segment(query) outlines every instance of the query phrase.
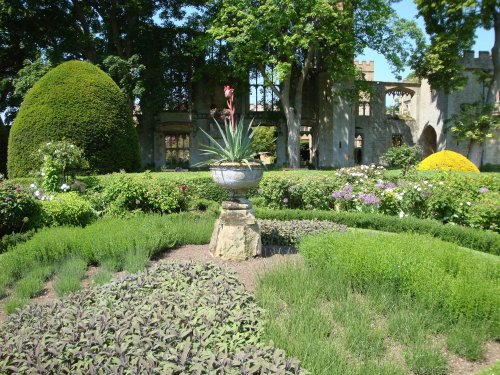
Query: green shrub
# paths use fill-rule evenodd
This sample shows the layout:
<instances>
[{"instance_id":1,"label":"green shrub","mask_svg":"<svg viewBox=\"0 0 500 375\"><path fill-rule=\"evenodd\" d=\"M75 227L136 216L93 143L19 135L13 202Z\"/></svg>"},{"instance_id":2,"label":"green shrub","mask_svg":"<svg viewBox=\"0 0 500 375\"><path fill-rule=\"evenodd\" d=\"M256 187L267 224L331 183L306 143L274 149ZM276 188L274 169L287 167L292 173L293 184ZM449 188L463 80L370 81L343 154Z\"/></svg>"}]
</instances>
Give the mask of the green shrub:
<instances>
[{"instance_id":1,"label":"green shrub","mask_svg":"<svg viewBox=\"0 0 500 375\"><path fill-rule=\"evenodd\" d=\"M363 291L371 285L383 284L387 290L393 290L399 294L409 294L431 308L442 310L452 322L462 318L472 321L491 322L491 337L500 337L500 258L468 250L425 236L410 234L387 234L377 233L361 236L355 233L341 233L331 232L304 238L300 244L300 253L316 267L329 267L346 276L355 289Z\"/></svg>"},{"instance_id":2,"label":"green shrub","mask_svg":"<svg viewBox=\"0 0 500 375\"><path fill-rule=\"evenodd\" d=\"M116 174L105 186L100 197L104 210L111 214L122 214L129 211L136 211L166 213L178 212L187 208L188 195L183 189L183 185L172 181L167 181L156 179L148 172L141 175L135 175L131 176L124 173Z\"/></svg>"},{"instance_id":3,"label":"green shrub","mask_svg":"<svg viewBox=\"0 0 500 375\"><path fill-rule=\"evenodd\" d=\"M205 199L217 202L221 202L229 197L227 191L223 189L214 183L209 172L147 172L143 174L112 174L97 176L98 181L93 188L93 191L101 192L111 185L117 185L116 180L126 179L126 181L134 180L137 181L147 177L151 181L158 184L170 183L175 184L179 188L185 185L184 195L188 200Z\"/></svg>"},{"instance_id":4,"label":"green shrub","mask_svg":"<svg viewBox=\"0 0 500 375\"><path fill-rule=\"evenodd\" d=\"M500 172L500 164L494 164L488 163L481 166L480 169L481 172Z\"/></svg>"},{"instance_id":5,"label":"green shrub","mask_svg":"<svg viewBox=\"0 0 500 375\"><path fill-rule=\"evenodd\" d=\"M35 230L29 230L29 231L18 233L7 234L0 238L0 254L7 251L17 245L28 240L35 234Z\"/></svg>"},{"instance_id":6,"label":"green shrub","mask_svg":"<svg viewBox=\"0 0 500 375\"><path fill-rule=\"evenodd\" d=\"M264 198L266 206L273 208L281 208L286 207L289 202L288 191L292 183L288 178L282 177L276 177L272 178L267 176L264 176L260 183L259 192L260 196Z\"/></svg>"},{"instance_id":7,"label":"green shrub","mask_svg":"<svg viewBox=\"0 0 500 375\"><path fill-rule=\"evenodd\" d=\"M275 210L259 208L255 208L255 213L258 218L274 220L327 220L346 225L351 228L359 228L398 233L413 233L426 234L440 239L444 241L451 242L461 246L488 253L500 255L500 235L496 233L452 225L444 225L438 221L426 219L420 219L409 217L400 218L381 214L349 212L315 211L293 210Z\"/></svg>"},{"instance_id":8,"label":"green shrub","mask_svg":"<svg viewBox=\"0 0 500 375\"><path fill-rule=\"evenodd\" d=\"M31 172L40 170L41 162L36 151L43 143L65 139L84 150L86 158L89 162L90 168L99 173L106 173L123 169L131 172L139 167L139 149L137 133L133 125L131 111L125 97L113 80L98 68L87 62L77 61L70 61L62 64L47 73L28 92L21 106L10 133L8 159L8 173L10 178L28 176Z\"/></svg>"},{"instance_id":9,"label":"green shrub","mask_svg":"<svg viewBox=\"0 0 500 375\"><path fill-rule=\"evenodd\" d=\"M40 201L41 209L40 224L43 226L61 226L65 225L74 226L85 226L91 223L96 218L91 204L84 198L80 196L75 192L69 192L56 195L52 200L46 200Z\"/></svg>"},{"instance_id":10,"label":"green shrub","mask_svg":"<svg viewBox=\"0 0 500 375\"><path fill-rule=\"evenodd\" d=\"M33 195L31 189L18 184L15 184L5 181L0 183L0 236L29 229L34 226L33 219L38 215L39 209L36 203Z\"/></svg>"},{"instance_id":11,"label":"green shrub","mask_svg":"<svg viewBox=\"0 0 500 375\"><path fill-rule=\"evenodd\" d=\"M396 147L392 147L381 157L390 167L395 168L399 168L403 169L405 174L409 168L416 166L420 161L422 157L422 151L418 145L414 146L410 146L406 144L402 144L401 146Z\"/></svg>"},{"instance_id":12,"label":"green shrub","mask_svg":"<svg viewBox=\"0 0 500 375\"><path fill-rule=\"evenodd\" d=\"M500 232L500 211L499 207L500 197L500 193L493 191L487 191L480 195L480 196L469 209L467 214L469 223L474 227L478 227L482 229L487 229Z\"/></svg>"},{"instance_id":13,"label":"green shrub","mask_svg":"<svg viewBox=\"0 0 500 375\"><path fill-rule=\"evenodd\" d=\"M83 150L66 140L43 143L38 151L42 162L41 174L42 178L42 187L47 191L56 192L69 190L70 177L73 181L77 173L81 174L88 168L88 164L84 156Z\"/></svg>"},{"instance_id":14,"label":"green shrub","mask_svg":"<svg viewBox=\"0 0 500 375\"><path fill-rule=\"evenodd\" d=\"M89 225L84 228L76 227L66 227L44 228L38 231L31 240L17 245L9 251L0 255L0 285L12 285L29 271L46 266L56 266L71 257L81 258L89 265L105 264L114 263L116 271L123 268L127 254L139 249L150 258L160 252L182 244L205 244L209 242L213 228L215 217L211 215L200 216L190 213L182 213L165 216L155 215L140 215L128 218L105 218Z\"/></svg>"}]
</instances>

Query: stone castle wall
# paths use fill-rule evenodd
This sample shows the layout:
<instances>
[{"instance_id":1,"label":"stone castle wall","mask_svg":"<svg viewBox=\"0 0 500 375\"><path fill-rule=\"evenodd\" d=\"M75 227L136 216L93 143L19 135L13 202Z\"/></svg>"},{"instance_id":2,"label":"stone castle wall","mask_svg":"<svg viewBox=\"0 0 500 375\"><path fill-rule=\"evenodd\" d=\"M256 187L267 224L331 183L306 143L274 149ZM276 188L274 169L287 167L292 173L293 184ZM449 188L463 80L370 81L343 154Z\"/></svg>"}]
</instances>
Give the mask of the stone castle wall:
<instances>
[{"instance_id":1,"label":"stone castle wall","mask_svg":"<svg viewBox=\"0 0 500 375\"><path fill-rule=\"evenodd\" d=\"M355 61L356 66L361 69L373 89L369 105L369 115L365 116L359 114L358 105L341 93L348 85L333 84L325 73L319 73L306 81L303 97L303 125L310 127L312 136L311 160L316 167L341 167L354 165L357 153L354 146L355 136L363 136L362 163L380 163L382 155L392 146L393 136L401 136L406 144L419 144L427 152L436 152L446 148L467 155L468 142L457 142L445 128L450 117L459 111L462 103L481 100L486 88L476 79L475 70L492 70L492 60L488 52L480 52L477 56L472 52L465 52L463 60L468 81L464 88L448 94L442 91L433 90L425 79L418 83L402 82L374 82L374 61ZM189 133L190 143L190 166L204 160L199 150L200 145L209 143L200 128L217 136L209 110L214 107L224 108L225 104L221 88L197 83L192 86L192 106L190 112L180 113L164 112L155 117L154 135L146 134L141 137L149 141L149 148L144 147L143 160L151 160L157 168L165 164L165 135L181 131ZM240 93L236 100L236 108L248 121L254 116L256 123L277 126L279 130L277 142L277 164L286 163L286 124L283 116L274 114L271 121L264 113L249 112L249 97ZM402 113L396 117L386 115L386 94L392 90L406 90L409 94L404 97L406 114ZM484 163L500 164L500 144L497 131L497 137L487 141L484 154ZM429 140L434 135L436 144L429 144Z\"/></svg>"}]
</instances>

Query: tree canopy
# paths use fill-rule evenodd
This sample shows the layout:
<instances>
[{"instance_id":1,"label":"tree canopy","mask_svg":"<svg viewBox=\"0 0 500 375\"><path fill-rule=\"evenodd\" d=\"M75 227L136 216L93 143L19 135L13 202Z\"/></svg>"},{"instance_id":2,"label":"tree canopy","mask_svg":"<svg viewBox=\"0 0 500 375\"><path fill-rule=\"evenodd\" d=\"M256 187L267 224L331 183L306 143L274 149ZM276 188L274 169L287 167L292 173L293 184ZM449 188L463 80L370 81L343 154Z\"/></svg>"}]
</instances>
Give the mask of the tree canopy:
<instances>
[{"instance_id":1,"label":"tree canopy","mask_svg":"<svg viewBox=\"0 0 500 375\"><path fill-rule=\"evenodd\" d=\"M295 168L300 167L299 147L303 86L312 70L325 70L332 80L349 79L355 77L354 55L363 52L364 48L369 47L384 54L392 64L395 70L400 70L416 48L422 47L422 37L414 22L399 19L391 6L391 0L358 0L349 2L325 0L269 0L258 2L251 0L217 0L218 10L209 32L214 38L225 41L230 46L229 55L235 68L245 75L252 68L259 70L267 84L279 98L287 121L288 133L288 153L290 165Z\"/></svg>"},{"instance_id":2,"label":"tree canopy","mask_svg":"<svg viewBox=\"0 0 500 375\"><path fill-rule=\"evenodd\" d=\"M20 0L12 1L0 0L0 98L0 112L7 111L7 123L12 123L23 97L16 91L14 80L23 75L20 71L24 68L24 77L38 78L35 68L41 69L40 65L50 64L54 66L63 61L75 59L86 60L99 65L111 75L129 97L129 102L140 101L143 108L159 111L172 99L173 88L177 83L173 75L167 73L175 64L185 70L189 67L185 48L186 32L175 23L184 17L184 6L201 4L203 0L150 0L121 2L117 0L52 0L42 1Z\"/></svg>"},{"instance_id":3,"label":"tree canopy","mask_svg":"<svg viewBox=\"0 0 500 375\"><path fill-rule=\"evenodd\" d=\"M432 86L437 89L442 88L448 91L461 87L466 79L462 73L464 68L460 61L464 51L469 49L473 46L477 29L482 27L488 30L494 29L495 41L492 47L493 77L486 102L493 103L500 87L500 2L492 0L414 0L418 8L419 15L423 17L426 25L426 30L430 37L430 44L424 54L415 62L416 71L419 76L428 78Z\"/></svg>"}]
</instances>

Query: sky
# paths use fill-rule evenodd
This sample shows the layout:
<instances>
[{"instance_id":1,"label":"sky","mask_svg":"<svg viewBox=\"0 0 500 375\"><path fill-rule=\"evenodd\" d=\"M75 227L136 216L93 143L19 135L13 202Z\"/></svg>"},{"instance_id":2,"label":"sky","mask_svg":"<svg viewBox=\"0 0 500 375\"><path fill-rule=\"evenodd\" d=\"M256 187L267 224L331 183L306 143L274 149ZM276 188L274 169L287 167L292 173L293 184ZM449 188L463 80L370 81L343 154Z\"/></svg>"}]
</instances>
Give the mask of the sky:
<instances>
[{"instance_id":1,"label":"sky","mask_svg":"<svg viewBox=\"0 0 500 375\"><path fill-rule=\"evenodd\" d=\"M394 74L392 74L390 67L385 58L381 55L370 49L365 49L364 54L356 57L356 60L374 61L375 70L374 79L376 81L388 81L386 82L396 81ZM476 43L472 49L476 52L476 57L479 51L490 51L494 43L494 30L489 30L479 29L476 33ZM417 12L416 6L413 2L413 0L402 0L402 1L392 5L401 18L410 19L415 19ZM417 23L421 29L425 31L425 26L422 18L416 18ZM403 78L409 74L411 70L407 69L401 74Z\"/></svg>"}]
</instances>

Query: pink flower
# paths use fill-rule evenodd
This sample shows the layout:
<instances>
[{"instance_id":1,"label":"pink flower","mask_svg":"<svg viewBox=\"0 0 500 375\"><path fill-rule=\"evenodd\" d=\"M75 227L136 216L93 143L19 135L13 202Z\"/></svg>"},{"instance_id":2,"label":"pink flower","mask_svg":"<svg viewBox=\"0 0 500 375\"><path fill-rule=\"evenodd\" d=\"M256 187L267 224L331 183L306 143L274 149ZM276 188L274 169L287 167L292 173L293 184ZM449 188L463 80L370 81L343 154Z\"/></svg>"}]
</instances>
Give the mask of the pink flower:
<instances>
[{"instance_id":1,"label":"pink flower","mask_svg":"<svg viewBox=\"0 0 500 375\"><path fill-rule=\"evenodd\" d=\"M182 186L181 184L181 189L182 191L186 191L187 187L184 183Z\"/></svg>"},{"instance_id":2,"label":"pink flower","mask_svg":"<svg viewBox=\"0 0 500 375\"><path fill-rule=\"evenodd\" d=\"M226 99L231 100L233 99L234 95L234 89L227 85L228 86L224 86L224 94Z\"/></svg>"},{"instance_id":3,"label":"pink flower","mask_svg":"<svg viewBox=\"0 0 500 375\"><path fill-rule=\"evenodd\" d=\"M227 85L228 86L224 86L224 94L227 101L227 105L230 113L230 117L231 127L234 133L235 129L235 119L234 117L235 113L235 109L233 105L234 93L234 89Z\"/></svg>"}]
</instances>

